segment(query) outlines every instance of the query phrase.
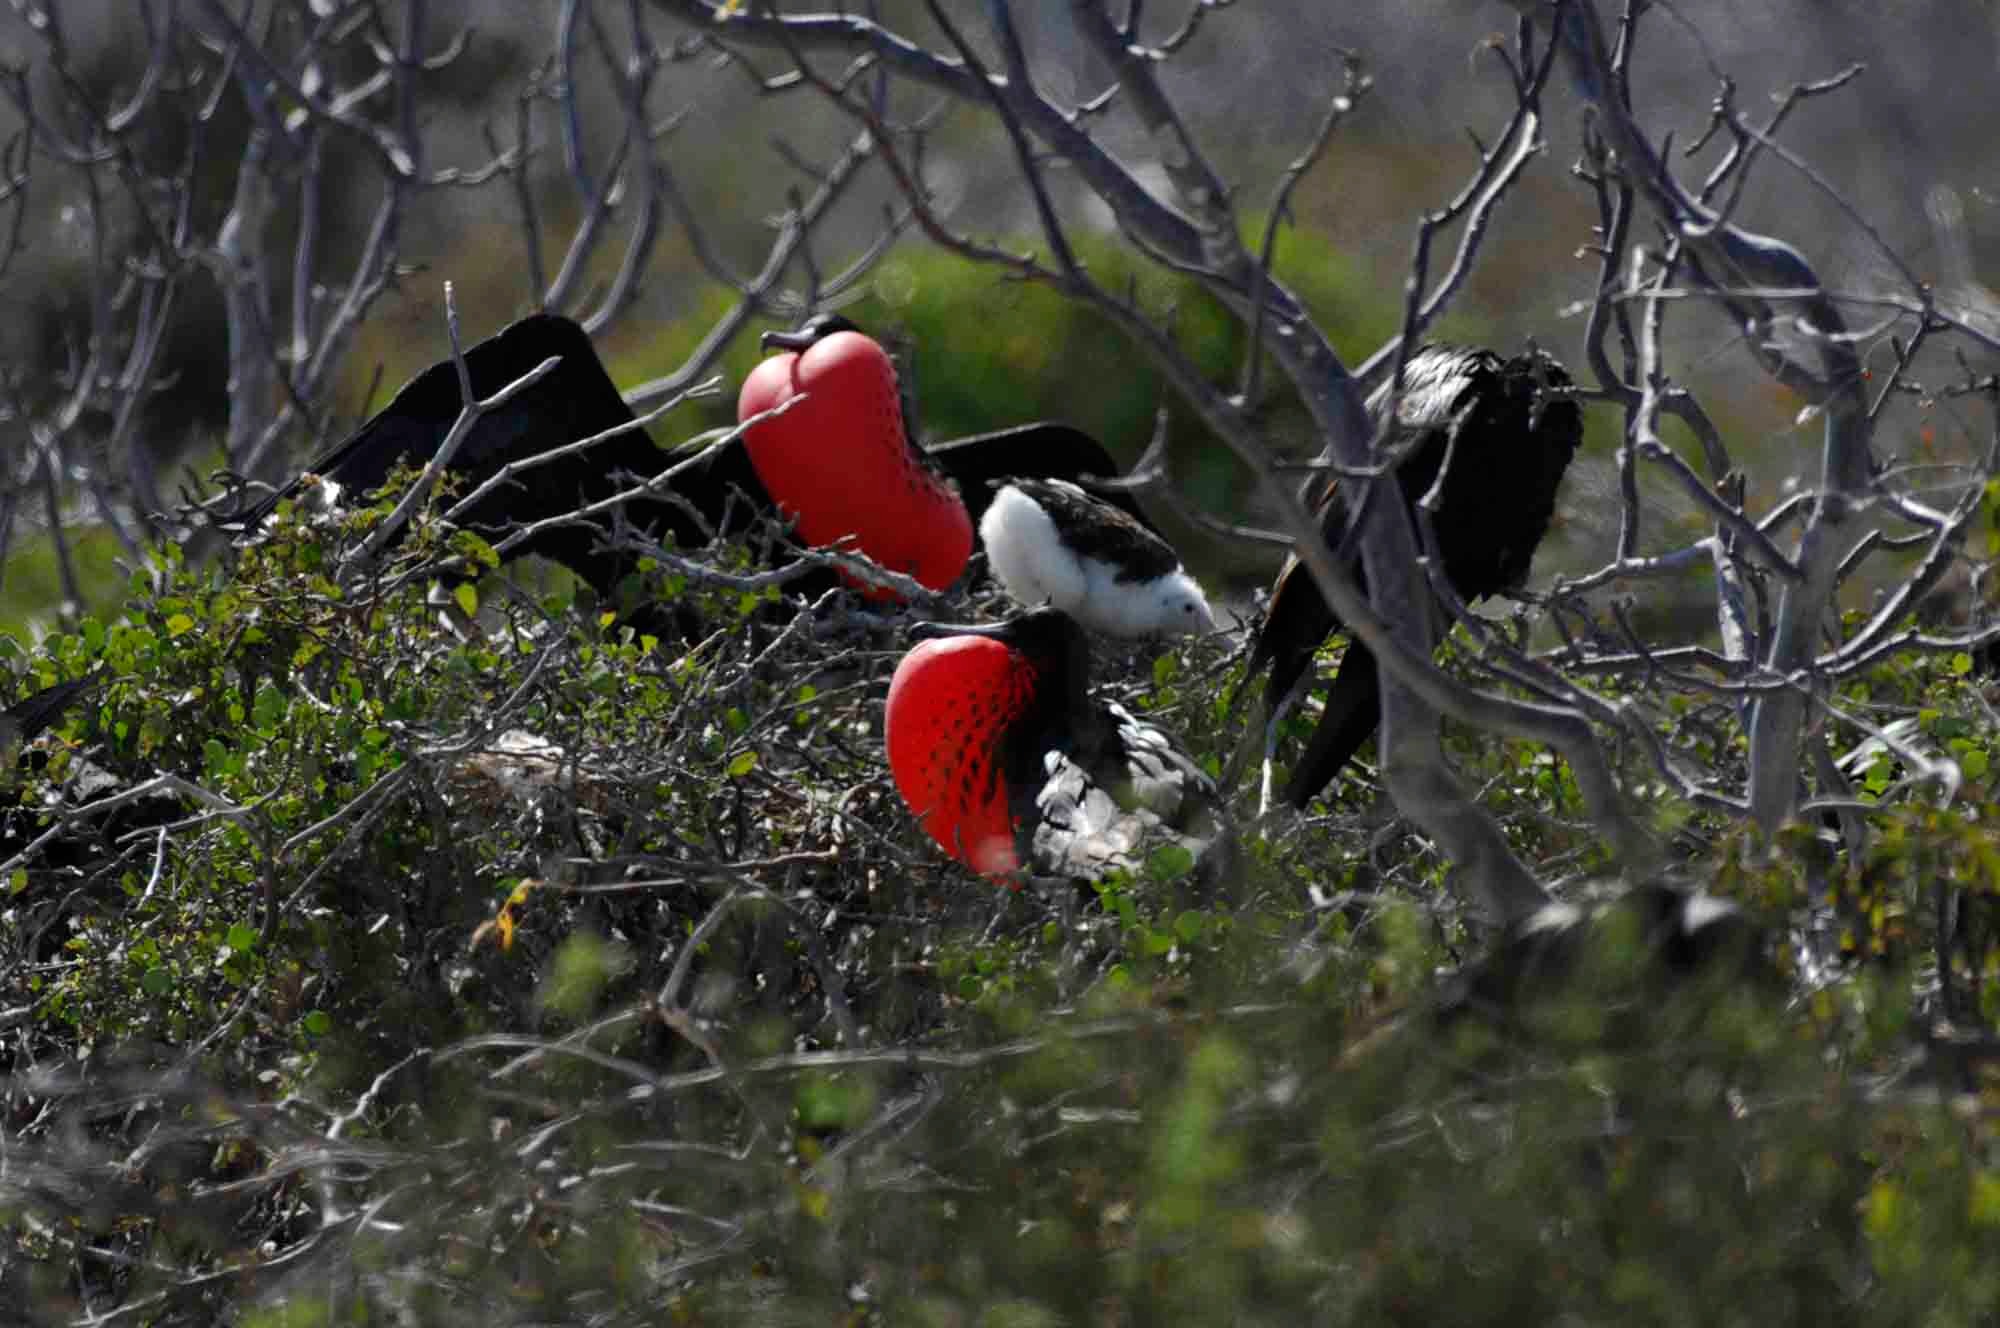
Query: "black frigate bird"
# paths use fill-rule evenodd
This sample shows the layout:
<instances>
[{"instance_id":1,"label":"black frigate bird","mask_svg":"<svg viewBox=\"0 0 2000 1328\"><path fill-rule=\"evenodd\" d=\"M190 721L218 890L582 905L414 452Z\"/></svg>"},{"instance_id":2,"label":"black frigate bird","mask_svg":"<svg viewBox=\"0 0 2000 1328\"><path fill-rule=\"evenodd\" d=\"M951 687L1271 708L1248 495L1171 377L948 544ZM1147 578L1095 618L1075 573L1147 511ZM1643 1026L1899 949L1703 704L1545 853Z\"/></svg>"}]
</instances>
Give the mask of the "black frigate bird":
<instances>
[{"instance_id":1,"label":"black frigate bird","mask_svg":"<svg viewBox=\"0 0 2000 1328\"><path fill-rule=\"evenodd\" d=\"M515 462L631 422L635 418L605 371L582 327L564 316L535 313L469 349L465 355L473 395L483 400L553 357L559 361L547 375L475 421L449 464L465 495ZM433 458L462 409L461 389L454 362L446 358L416 376L349 437L305 466L298 477L238 515L245 528L254 532L283 499L302 499L316 483L336 485L339 497L377 490L397 467L422 467ZM632 428L586 450L522 472L483 496L461 518L464 525L496 541L510 525L532 523L604 498L665 468L669 461L643 428ZM586 523L548 527L512 552L544 556L563 564L607 599L629 563L598 548L598 532ZM760 500L763 494L740 449L713 449L676 488L711 523L723 517L732 487ZM656 523L684 548L706 542L698 520L679 504L654 500L633 516L640 523Z\"/></svg>"},{"instance_id":2,"label":"black frigate bird","mask_svg":"<svg viewBox=\"0 0 2000 1328\"><path fill-rule=\"evenodd\" d=\"M1508 359L1490 351L1429 344L1411 354L1395 422L1383 427L1389 388L1380 388L1368 403L1386 456L1402 458L1395 476L1403 501L1412 507L1433 486L1449 448L1453 456L1433 525L1445 577L1465 602L1518 587L1527 577L1535 550L1550 525L1560 481L1582 439L1582 414L1575 400L1561 393L1571 379L1554 359L1538 351ZM1378 661L1359 641L1350 640L1328 692L1322 716L1282 795L1301 810L1335 777L1380 724ZM1278 574L1264 623L1252 650L1246 679L1268 668L1264 707L1267 729L1339 621L1295 554ZM1329 474L1310 483L1306 497L1330 546L1338 550L1350 519L1349 492L1358 482Z\"/></svg>"},{"instance_id":3,"label":"black frigate bird","mask_svg":"<svg viewBox=\"0 0 2000 1328\"><path fill-rule=\"evenodd\" d=\"M1095 881L1115 869L1138 870L1163 846L1177 846L1191 855L1198 882L1216 883L1230 855L1231 834L1214 782L1165 734L1118 705L1089 695L1089 645L1078 622L1056 609L1040 607L992 625L919 624L911 632L922 639L897 668L885 707L885 746L897 788L927 831L950 855L991 879L1017 883L1021 873Z\"/></svg>"},{"instance_id":4,"label":"black frigate bird","mask_svg":"<svg viewBox=\"0 0 2000 1328\"><path fill-rule=\"evenodd\" d=\"M580 325L561 315L538 313L519 321L465 352L473 395L483 400L552 357L559 360L553 371L476 420L449 465L465 495L512 464L635 420ZM432 459L462 408L456 365L446 358L410 380L385 407L342 442L307 465L296 479L239 513L230 523L254 532L284 498L300 499L316 480L357 495L380 487L397 466L421 467ZM480 499L461 517L464 524L493 539L510 527L558 516L612 495L666 468L671 458L636 426L589 448L521 472ZM1065 424L1038 422L953 441L928 450L929 460L959 487L975 525L991 499L987 480L1016 473L1070 478L1116 475L1119 467L1094 438ZM635 525L671 535L681 549L705 543L704 523L726 535L740 533L775 507L739 440L712 446L671 484L674 497L634 501L627 512ZM607 599L630 566L630 556L606 551L590 524L552 525L510 553L538 554L563 564ZM776 344L797 349L839 331L860 330L838 315L816 317L799 333L772 338ZM1130 498L1120 493L1110 500L1145 520ZM828 572L821 587L836 584Z\"/></svg>"}]
</instances>

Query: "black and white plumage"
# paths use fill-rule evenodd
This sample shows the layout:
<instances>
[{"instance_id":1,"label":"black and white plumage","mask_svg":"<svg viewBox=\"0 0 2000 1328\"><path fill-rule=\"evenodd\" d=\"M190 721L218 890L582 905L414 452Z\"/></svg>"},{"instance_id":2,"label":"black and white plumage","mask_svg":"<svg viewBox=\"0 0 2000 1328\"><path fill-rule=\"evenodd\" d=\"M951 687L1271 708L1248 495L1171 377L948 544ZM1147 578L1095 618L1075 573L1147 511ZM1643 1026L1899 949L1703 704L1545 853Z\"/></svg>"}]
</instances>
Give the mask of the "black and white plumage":
<instances>
[{"instance_id":1,"label":"black and white plumage","mask_svg":"<svg viewBox=\"0 0 2000 1328\"><path fill-rule=\"evenodd\" d=\"M1380 389L1369 402L1388 455L1402 457L1396 484L1404 502L1412 507L1434 484L1449 449L1453 456L1433 525L1445 578L1466 602L1520 586L1554 514L1559 484L1582 439L1582 416L1576 401L1560 392L1571 380L1556 360L1540 352L1509 358L1484 350L1430 344L1411 354L1394 425L1383 429L1389 389ZM1284 792L1284 800L1301 809L1334 778L1380 723L1380 693L1376 659L1359 641L1350 641L1327 695L1321 719ZM1248 677L1269 668L1264 707L1269 725L1339 621L1295 555L1281 569L1249 663ZM1332 476L1309 484L1306 499L1319 518L1322 536L1337 550L1348 525L1351 481Z\"/></svg>"},{"instance_id":2,"label":"black and white plumage","mask_svg":"<svg viewBox=\"0 0 2000 1328\"><path fill-rule=\"evenodd\" d=\"M1075 426L1057 421L1039 421L938 443L926 449L934 461L959 487L975 525L983 520L998 486L1017 476L1069 481L1117 475L1122 469L1096 438ZM1147 515L1127 491L1117 490L1094 495L1098 502L1109 504L1151 532L1159 533Z\"/></svg>"},{"instance_id":3,"label":"black and white plumage","mask_svg":"<svg viewBox=\"0 0 2000 1328\"><path fill-rule=\"evenodd\" d=\"M924 641L900 665L885 710L885 740L897 787L933 837L955 857L994 879L1013 879L1020 871L1094 881L1115 869L1138 871L1159 848L1175 844L1193 856L1201 880L1215 881L1233 842L1215 784L1169 736L1117 704L1089 695L1089 644L1078 622L1056 609L1038 608L993 625L920 624L911 633Z\"/></svg>"},{"instance_id":4,"label":"black and white plumage","mask_svg":"<svg viewBox=\"0 0 2000 1328\"><path fill-rule=\"evenodd\" d=\"M1016 601L1028 607L1046 603L1076 618L1085 627L1117 638L1214 631L1214 615L1200 586L1187 573L1171 546L1133 517L1067 481L1016 477L999 484L978 528L993 573Z\"/></svg>"}]
</instances>

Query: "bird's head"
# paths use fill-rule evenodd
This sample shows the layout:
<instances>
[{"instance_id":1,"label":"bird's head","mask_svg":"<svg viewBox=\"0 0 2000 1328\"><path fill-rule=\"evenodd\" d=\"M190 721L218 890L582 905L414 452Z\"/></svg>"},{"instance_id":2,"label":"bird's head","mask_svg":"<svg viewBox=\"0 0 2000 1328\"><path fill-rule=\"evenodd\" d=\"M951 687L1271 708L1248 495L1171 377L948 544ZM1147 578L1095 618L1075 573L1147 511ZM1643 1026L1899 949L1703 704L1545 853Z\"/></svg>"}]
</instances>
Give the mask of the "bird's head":
<instances>
[{"instance_id":1,"label":"bird's head","mask_svg":"<svg viewBox=\"0 0 2000 1328\"><path fill-rule=\"evenodd\" d=\"M1208 634L1218 629L1212 608L1198 583L1184 573L1176 573L1160 580L1157 590L1158 618L1161 633L1172 635Z\"/></svg>"}]
</instances>

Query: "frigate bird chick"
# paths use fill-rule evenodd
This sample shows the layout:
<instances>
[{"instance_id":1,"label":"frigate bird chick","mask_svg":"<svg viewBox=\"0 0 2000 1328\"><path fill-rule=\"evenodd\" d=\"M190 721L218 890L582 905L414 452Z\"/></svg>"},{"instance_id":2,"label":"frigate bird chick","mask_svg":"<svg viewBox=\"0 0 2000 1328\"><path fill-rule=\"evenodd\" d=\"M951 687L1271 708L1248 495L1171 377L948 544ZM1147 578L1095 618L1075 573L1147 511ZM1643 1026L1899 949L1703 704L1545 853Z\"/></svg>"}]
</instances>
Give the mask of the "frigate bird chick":
<instances>
[{"instance_id":1,"label":"frigate bird chick","mask_svg":"<svg viewBox=\"0 0 2000 1328\"><path fill-rule=\"evenodd\" d=\"M1167 542L1124 512L1066 481L1017 477L1000 484L981 521L979 532L994 574L1014 599L1029 608L1045 603L1074 617L1086 628L1119 638L1214 631L1216 623L1206 597Z\"/></svg>"},{"instance_id":2,"label":"frigate bird chick","mask_svg":"<svg viewBox=\"0 0 2000 1328\"><path fill-rule=\"evenodd\" d=\"M900 662L891 684L884 718L887 755L896 786L927 832L954 858L991 879L1017 885L1022 872L1094 881L1115 869L1138 870L1159 847L1176 844L1194 857L1197 871L1212 879L1228 850L1229 834L1214 783L1167 735L1115 704L1088 694L1089 643L1075 619L1046 606L989 626L921 624L912 632L925 639Z\"/></svg>"}]
</instances>

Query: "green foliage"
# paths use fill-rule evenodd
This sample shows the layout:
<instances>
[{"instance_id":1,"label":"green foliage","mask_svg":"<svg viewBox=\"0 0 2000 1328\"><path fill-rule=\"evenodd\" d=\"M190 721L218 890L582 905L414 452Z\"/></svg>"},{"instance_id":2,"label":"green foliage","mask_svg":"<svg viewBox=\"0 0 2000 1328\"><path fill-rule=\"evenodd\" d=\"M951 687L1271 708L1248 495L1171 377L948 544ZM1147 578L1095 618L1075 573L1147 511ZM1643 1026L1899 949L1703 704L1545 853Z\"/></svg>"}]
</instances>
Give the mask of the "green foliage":
<instances>
[{"instance_id":1,"label":"green foliage","mask_svg":"<svg viewBox=\"0 0 2000 1328\"><path fill-rule=\"evenodd\" d=\"M1366 774L1345 778L1311 817L1246 832L1237 874L1205 897L1178 848L1090 885L997 890L939 855L902 806L881 763L880 699L905 639L893 614L837 610L796 631L739 581L747 550L717 553L709 580L642 565L627 592L685 607L704 625L688 642L638 634L567 584L451 583L477 634L442 628L425 596L444 559L490 570L491 547L435 525L436 505L368 578L333 575L394 500L337 519L292 512L230 568L190 566L170 548L129 580L123 604L7 654L17 693L86 674L101 682L16 771L0 815L10 858L69 813L77 823L8 871L4 1008L27 1012L10 1031L9 1162L38 1178L6 1199L0 1269L60 1318L74 1286L114 1304L201 1286L205 1309L249 1322L1222 1322L1973 1318L1994 1295L2000 1149L1984 1110L2000 1072L1942 1035L1914 1072L1912 1023L1943 1010L1969 1028L2000 1020L2000 817L1980 682L1950 659L1890 659L1839 701L1905 707L1963 775L1948 807L1880 760L1860 780L1875 834L1865 856L1834 862L1835 972L1791 1004L1789 950L1673 985L1630 918L1595 933L1562 982L1488 965L1431 846L1385 819ZM1700 878L1779 930L1804 900L1816 826L1765 845L1713 810L1679 804L1636 750L1619 767ZM1587 873L1605 862L1570 770L1543 751L1449 730L1449 750L1525 857ZM1102 685L1219 766L1242 732L1224 646L1195 641L1099 657ZM1741 776L1734 732L1692 702L1663 707L1660 737L1726 777ZM106 809L107 791L162 774L183 781ZM977 596L940 607L951 618L994 614ZM331 1280L290 1280L295 1256ZM1461 640L1440 661L1474 668Z\"/></svg>"}]
</instances>

